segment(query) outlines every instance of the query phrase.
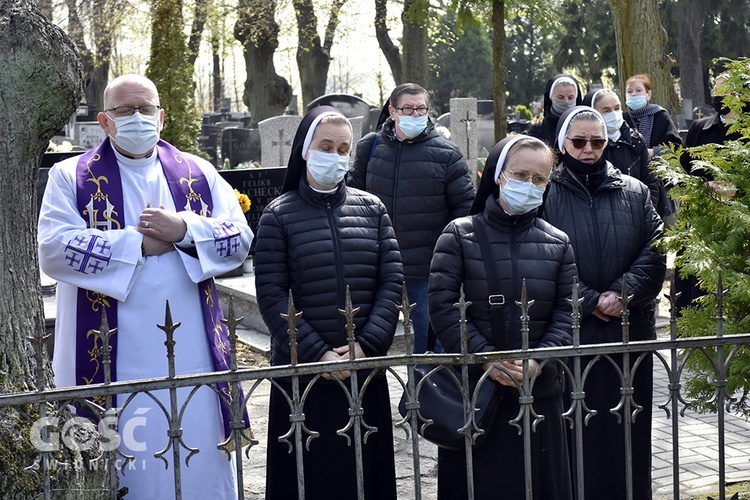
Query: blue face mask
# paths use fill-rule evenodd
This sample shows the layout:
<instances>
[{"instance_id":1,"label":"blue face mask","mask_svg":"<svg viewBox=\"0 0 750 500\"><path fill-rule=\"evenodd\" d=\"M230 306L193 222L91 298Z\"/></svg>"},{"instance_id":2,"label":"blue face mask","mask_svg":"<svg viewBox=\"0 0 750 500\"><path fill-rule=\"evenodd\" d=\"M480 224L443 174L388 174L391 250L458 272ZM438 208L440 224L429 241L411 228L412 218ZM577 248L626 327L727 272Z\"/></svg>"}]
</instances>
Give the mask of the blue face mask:
<instances>
[{"instance_id":1,"label":"blue face mask","mask_svg":"<svg viewBox=\"0 0 750 500\"><path fill-rule=\"evenodd\" d=\"M517 214L522 214L527 213L541 206L545 189L536 186L531 182L522 182L515 179L509 179L503 174L501 174L506 181L505 187L500 189L500 195L511 211Z\"/></svg>"},{"instance_id":2,"label":"blue face mask","mask_svg":"<svg viewBox=\"0 0 750 500\"><path fill-rule=\"evenodd\" d=\"M427 116L421 116L417 117L413 116L400 116L398 125L401 131L409 138L414 138L421 134L427 128Z\"/></svg>"},{"instance_id":3,"label":"blue face mask","mask_svg":"<svg viewBox=\"0 0 750 500\"><path fill-rule=\"evenodd\" d=\"M641 95L642 96L631 96L626 99L626 104L628 108L634 110L638 110L646 106L647 102L646 97Z\"/></svg>"},{"instance_id":4,"label":"blue face mask","mask_svg":"<svg viewBox=\"0 0 750 500\"><path fill-rule=\"evenodd\" d=\"M349 169L349 156L323 152L310 149L307 164L307 168L314 180L319 184L327 188L332 188L338 185L342 181Z\"/></svg>"}]
</instances>

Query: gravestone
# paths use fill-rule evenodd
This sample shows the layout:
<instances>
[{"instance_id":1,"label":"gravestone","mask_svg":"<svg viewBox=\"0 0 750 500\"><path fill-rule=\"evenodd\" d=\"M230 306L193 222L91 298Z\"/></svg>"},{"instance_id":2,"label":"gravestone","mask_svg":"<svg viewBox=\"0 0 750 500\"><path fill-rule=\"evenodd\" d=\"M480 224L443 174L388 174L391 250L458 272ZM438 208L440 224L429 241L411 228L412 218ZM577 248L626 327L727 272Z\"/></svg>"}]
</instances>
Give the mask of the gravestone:
<instances>
[{"instance_id":1,"label":"gravestone","mask_svg":"<svg viewBox=\"0 0 750 500\"><path fill-rule=\"evenodd\" d=\"M84 149L87 150L98 146L104 139L106 135L97 121L90 122L76 122L76 131L75 135L77 139L77 143Z\"/></svg>"},{"instance_id":2,"label":"gravestone","mask_svg":"<svg viewBox=\"0 0 750 500\"><path fill-rule=\"evenodd\" d=\"M219 137L222 129L214 125L202 124L201 133L198 138L198 146L201 151L206 153L209 157L209 161L217 168L219 165Z\"/></svg>"},{"instance_id":3,"label":"gravestone","mask_svg":"<svg viewBox=\"0 0 750 500\"><path fill-rule=\"evenodd\" d=\"M307 106L308 111L313 108L322 105L333 106L342 112L347 118L362 117L369 117L371 105L359 97L351 94L328 94L317 98L310 102ZM370 128L370 122L360 121L360 137L368 132Z\"/></svg>"},{"instance_id":4,"label":"gravestone","mask_svg":"<svg viewBox=\"0 0 750 500\"><path fill-rule=\"evenodd\" d=\"M366 127L363 127L363 136L370 132L376 131L381 116L382 110L377 108L371 108L367 116L368 118Z\"/></svg>"},{"instance_id":5,"label":"gravestone","mask_svg":"<svg viewBox=\"0 0 750 500\"><path fill-rule=\"evenodd\" d=\"M236 128L227 128L222 131L221 136L221 150L223 159L228 159L230 168L235 168L238 164L249 161L256 161L261 162L261 156L260 133L258 129Z\"/></svg>"},{"instance_id":6,"label":"gravestone","mask_svg":"<svg viewBox=\"0 0 750 500\"><path fill-rule=\"evenodd\" d=\"M450 104L451 116L450 123L451 139L459 148L462 152L469 168L472 179L477 179L477 159L478 155L477 126L477 99L473 98L450 98Z\"/></svg>"},{"instance_id":7,"label":"gravestone","mask_svg":"<svg viewBox=\"0 0 750 500\"><path fill-rule=\"evenodd\" d=\"M352 126L352 152L363 135L363 125L362 125L365 120L363 116L348 118ZM353 161L354 155L351 156L351 161Z\"/></svg>"},{"instance_id":8,"label":"gravestone","mask_svg":"<svg viewBox=\"0 0 750 500\"><path fill-rule=\"evenodd\" d=\"M275 168L260 168L225 170L219 171L220 175L234 188L248 196L251 201L251 209L245 214L252 231L257 234L257 228L260 217L267 204L280 195L287 167L277 167Z\"/></svg>"},{"instance_id":9,"label":"gravestone","mask_svg":"<svg viewBox=\"0 0 750 500\"><path fill-rule=\"evenodd\" d=\"M286 166L291 152L292 142L297 129L302 119L302 116L292 115L283 115L269 118L258 123L259 128L261 147L261 165L265 167L271 167Z\"/></svg>"}]
</instances>

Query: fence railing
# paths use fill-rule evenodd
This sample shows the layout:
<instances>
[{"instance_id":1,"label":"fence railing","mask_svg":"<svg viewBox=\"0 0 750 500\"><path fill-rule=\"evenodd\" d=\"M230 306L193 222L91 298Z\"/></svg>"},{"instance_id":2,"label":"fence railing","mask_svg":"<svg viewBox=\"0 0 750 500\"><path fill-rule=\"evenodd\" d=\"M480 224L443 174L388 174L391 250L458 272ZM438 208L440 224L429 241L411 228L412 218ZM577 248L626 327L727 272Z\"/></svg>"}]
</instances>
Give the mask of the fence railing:
<instances>
[{"instance_id":1,"label":"fence railing","mask_svg":"<svg viewBox=\"0 0 750 500\"><path fill-rule=\"evenodd\" d=\"M63 444L72 448L80 445L72 436L98 434L98 452L87 460L106 464L105 481L97 497L117 498L118 468L126 466L131 457L121 451L108 433L116 432L118 416L124 408L115 408L113 402L116 395L168 390L170 405L162 408L169 423L169 445L158 454L173 471L176 499L180 499L183 465L197 451L183 444L181 422L189 400L178 405L177 390L184 387L201 388L223 382L229 385L229 395L216 392L232 413L231 434L219 447L236 458L238 498L244 498L243 459L249 457L258 442L250 429L244 429L242 398L235 397L244 381L245 406L260 397L257 393L262 382L288 377L292 385L289 432L278 439L294 442L300 485L304 482L303 443L316 430L305 427L300 378L313 385L322 374L344 371L372 370L370 377L383 371L394 377L406 395L408 414L394 424L410 438L415 500L423 499L420 447L425 444L417 432L420 426L430 424L419 414L418 389L413 380L414 366L420 364L468 366L506 360L521 360L523 365L524 382L518 386L520 410L513 423L524 437L526 499L532 499L530 434L542 417L534 412L532 391L535 378L529 376L529 360L536 360L542 368L549 363L564 364L570 403L563 416L570 422L577 458L575 498L583 500L582 433L587 421L598 416L586 407L585 381L590 366L599 360L609 361L620 378L620 402L609 412L617 414L625 432L627 498L633 499L630 427L641 409L634 401L633 379L643 360L651 356L666 372L668 399L657 405L671 421L673 498L680 498L680 415L693 404L684 397L682 380L687 377L686 364L692 356L702 355L710 359L715 369L713 401L718 427L719 496L725 498L725 454L724 423L731 397L726 391L728 369L739 348L750 343L750 333L724 336L721 283L717 297L716 336L678 339L675 315L670 316L669 339L631 342L629 336L628 295L625 282L621 293L623 341L618 343L582 345L580 341L580 307L579 288L576 282L570 302L573 324L573 345L564 347L533 349L528 347L528 312L533 303L524 292L520 301L522 349L487 353L467 353L465 334L461 354L411 354L412 344L410 312L412 308L405 293L400 307L406 342L404 354L335 362L297 363L296 322L302 313L296 311L290 292L289 310L285 317L289 325L292 364L283 366L239 368L237 361L237 319L230 299L226 322L229 330L231 369L225 371L186 375L175 375L174 332L180 325L172 320L168 302L165 308L165 323L157 327L165 332L169 375L161 378L113 382L110 371L110 332L105 315L97 334L102 342L105 383L63 388L46 388L42 362L44 337L42 333L32 338L38 359L37 391L0 395L0 412L24 405L37 405L39 420L29 423L32 429L28 437L38 451L36 460L24 470L39 479L39 498L54 499L57 472L71 465L56 460L60 434L74 440ZM361 410L362 395L370 378L361 383L354 375L348 388L340 383L351 402L348 427L353 428L359 496L363 500L362 436L376 430L363 421ZM474 409L468 389L467 369L463 369L460 384L466 412L465 441L469 446L479 431L473 423ZM66 432L62 427L71 423L68 407L72 404L97 416L86 432ZM354 352L355 335L353 317L357 311L352 305L347 290L347 305L340 312L346 317L350 357ZM463 300L463 290L458 306L464 333L468 303ZM467 477L471 477L473 468L471 453L467 453ZM621 354L623 362L620 368L611 358ZM72 425L85 426L86 419L75 418ZM472 481L467 481L469 498L473 498ZM666 298L673 302L674 286ZM163 458L171 447L171 460ZM304 489L299 488L299 498L304 499Z\"/></svg>"}]
</instances>

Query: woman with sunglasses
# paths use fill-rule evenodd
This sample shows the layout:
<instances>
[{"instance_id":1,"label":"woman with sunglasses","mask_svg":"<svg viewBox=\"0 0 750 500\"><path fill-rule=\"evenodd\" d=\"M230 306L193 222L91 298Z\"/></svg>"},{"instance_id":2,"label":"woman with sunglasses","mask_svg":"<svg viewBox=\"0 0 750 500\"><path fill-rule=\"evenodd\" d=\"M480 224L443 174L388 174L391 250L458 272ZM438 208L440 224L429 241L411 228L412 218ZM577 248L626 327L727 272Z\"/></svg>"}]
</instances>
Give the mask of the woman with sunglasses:
<instances>
[{"instance_id":1,"label":"woman with sunglasses","mask_svg":"<svg viewBox=\"0 0 750 500\"><path fill-rule=\"evenodd\" d=\"M561 154L561 161L553 173L542 215L544 219L568 234L575 252L582 297L580 326L581 344L622 342L622 306L618 299L625 279L628 295L633 295L628 304L630 341L655 339L655 299L662 288L666 266L665 257L653 248L653 243L663 233L663 224L651 202L649 189L638 180L622 173L605 159L608 136L605 119L591 107L579 106L570 109L561 116L557 130L557 147ZM626 472L625 424L609 411L616 408L622 396L620 389L625 383L619 374L623 367L623 356L609 355L612 363L601 359L589 365L593 358L581 358L582 370L590 368L583 387L586 407L597 412L583 429L583 457L584 487L586 498L626 499ZM651 432L653 360L648 354L635 366L640 353L630 353L634 404L643 407L631 427L633 499L651 499Z\"/></svg>"}]
</instances>

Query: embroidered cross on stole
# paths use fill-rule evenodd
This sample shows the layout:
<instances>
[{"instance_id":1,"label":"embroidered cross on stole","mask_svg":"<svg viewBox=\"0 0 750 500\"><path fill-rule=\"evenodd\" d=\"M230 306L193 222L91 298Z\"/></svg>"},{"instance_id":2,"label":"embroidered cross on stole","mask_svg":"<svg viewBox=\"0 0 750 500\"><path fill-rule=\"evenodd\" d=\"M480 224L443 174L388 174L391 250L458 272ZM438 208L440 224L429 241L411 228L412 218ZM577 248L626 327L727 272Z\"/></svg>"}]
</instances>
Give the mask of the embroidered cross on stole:
<instances>
[{"instance_id":1,"label":"embroidered cross on stole","mask_svg":"<svg viewBox=\"0 0 750 500\"><path fill-rule=\"evenodd\" d=\"M77 187L77 208L88 227L103 230L120 229L125 226L122 187L117 160L108 138L98 146L82 155L78 160L76 173ZM117 327L117 301L103 294L79 288L77 302L76 347L76 385L87 385L105 382L102 365L102 339L95 333L100 327L102 308L106 312L111 331ZM177 210L186 210L208 217L212 213L213 205L210 188L200 168L178 150L166 142L160 140L157 145L157 153ZM198 284L206 334L208 338L215 372L231 369L227 326L220 321L223 317L214 280L210 278ZM95 252L103 243L94 237L86 241L72 242L69 246L74 249L85 246L86 250L71 255L80 260L80 265L92 272L101 271L101 259L109 256L107 251ZM231 395L228 384L221 383L216 385L222 395L221 410L224 423L225 438L229 436L231 419ZM116 380L117 335L110 338L112 381ZM103 407L105 397L97 397L93 401ZM244 414L245 428L249 428L249 422L245 408ZM241 403L244 409L244 398L240 389Z\"/></svg>"}]
</instances>

